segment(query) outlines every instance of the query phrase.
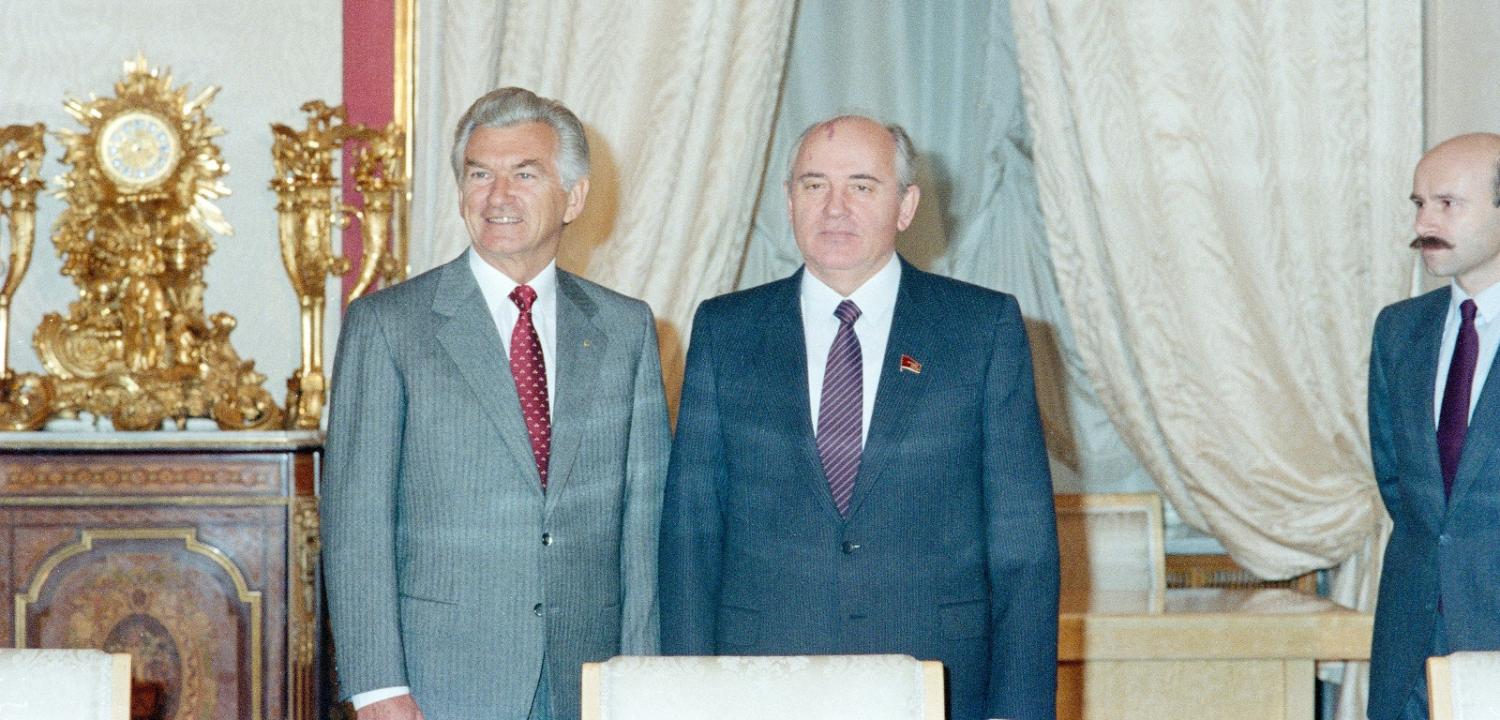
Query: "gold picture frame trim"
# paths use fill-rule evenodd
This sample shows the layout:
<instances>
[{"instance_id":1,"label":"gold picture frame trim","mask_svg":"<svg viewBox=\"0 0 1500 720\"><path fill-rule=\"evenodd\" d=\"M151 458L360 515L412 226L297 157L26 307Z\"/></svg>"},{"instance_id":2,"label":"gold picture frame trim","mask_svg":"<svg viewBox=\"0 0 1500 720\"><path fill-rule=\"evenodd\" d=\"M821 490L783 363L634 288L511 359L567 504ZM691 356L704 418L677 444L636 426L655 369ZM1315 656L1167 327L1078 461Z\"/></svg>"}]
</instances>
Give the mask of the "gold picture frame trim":
<instances>
[{"instance_id":1,"label":"gold picture frame trim","mask_svg":"<svg viewBox=\"0 0 1500 720\"><path fill-rule=\"evenodd\" d=\"M26 648L26 609L39 600L41 592L55 569L66 560L92 551L96 541L157 540L181 540L188 551L208 558L222 569L233 582L239 601L250 608L251 716L252 720L263 720L262 615L261 591L251 590L238 568L222 550L197 538L197 529L190 527L174 528L104 529L82 529L77 540L50 553L36 569L28 592L16 593L14 609L15 648Z\"/></svg>"}]
</instances>

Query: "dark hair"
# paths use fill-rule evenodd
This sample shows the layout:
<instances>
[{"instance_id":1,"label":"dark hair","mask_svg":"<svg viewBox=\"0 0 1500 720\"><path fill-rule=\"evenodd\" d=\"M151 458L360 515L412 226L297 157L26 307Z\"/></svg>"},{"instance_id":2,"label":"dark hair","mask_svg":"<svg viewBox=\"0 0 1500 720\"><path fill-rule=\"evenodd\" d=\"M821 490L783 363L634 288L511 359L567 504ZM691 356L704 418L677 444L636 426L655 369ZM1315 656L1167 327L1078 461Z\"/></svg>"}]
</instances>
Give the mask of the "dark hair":
<instances>
[{"instance_id":1,"label":"dark hair","mask_svg":"<svg viewBox=\"0 0 1500 720\"><path fill-rule=\"evenodd\" d=\"M1494 184L1494 196L1493 203L1495 207L1500 208L1500 162L1497 162Z\"/></svg>"}]
</instances>

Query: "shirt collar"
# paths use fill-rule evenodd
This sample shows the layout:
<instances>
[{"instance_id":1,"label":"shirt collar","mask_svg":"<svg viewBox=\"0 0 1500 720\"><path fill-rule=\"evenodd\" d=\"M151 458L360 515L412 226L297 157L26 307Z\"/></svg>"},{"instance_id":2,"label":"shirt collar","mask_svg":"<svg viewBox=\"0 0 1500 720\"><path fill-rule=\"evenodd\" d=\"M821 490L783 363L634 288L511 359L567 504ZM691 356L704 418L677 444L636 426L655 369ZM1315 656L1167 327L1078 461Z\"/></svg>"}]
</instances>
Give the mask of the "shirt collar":
<instances>
[{"instance_id":1,"label":"shirt collar","mask_svg":"<svg viewBox=\"0 0 1500 720\"><path fill-rule=\"evenodd\" d=\"M1449 314L1454 317L1460 317L1459 307L1465 299L1473 299L1477 307L1476 323L1487 323L1500 316L1500 283L1495 283L1471 298L1456 281L1450 283L1451 290L1450 297Z\"/></svg>"},{"instance_id":2,"label":"shirt collar","mask_svg":"<svg viewBox=\"0 0 1500 720\"><path fill-rule=\"evenodd\" d=\"M511 293L520 284L479 257L471 248L468 252L470 268L492 312L503 310L515 311L516 307L509 297ZM551 305L556 291L556 263L555 259L527 283L538 295L533 307L546 307Z\"/></svg>"},{"instance_id":3,"label":"shirt collar","mask_svg":"<svg viewBox=\"0 0 1500 720\"><path fill-rule=\"evenodd\" d=\"M875 318L889 313L893 310L898 294L902 269L898 257L893 253L885 266L847 297L842 296L805 269L802 275L801 292L807 317L833 319L833 311L843 299L852 300L860 309L862 318Z\"/></svg>"}]
</instances>

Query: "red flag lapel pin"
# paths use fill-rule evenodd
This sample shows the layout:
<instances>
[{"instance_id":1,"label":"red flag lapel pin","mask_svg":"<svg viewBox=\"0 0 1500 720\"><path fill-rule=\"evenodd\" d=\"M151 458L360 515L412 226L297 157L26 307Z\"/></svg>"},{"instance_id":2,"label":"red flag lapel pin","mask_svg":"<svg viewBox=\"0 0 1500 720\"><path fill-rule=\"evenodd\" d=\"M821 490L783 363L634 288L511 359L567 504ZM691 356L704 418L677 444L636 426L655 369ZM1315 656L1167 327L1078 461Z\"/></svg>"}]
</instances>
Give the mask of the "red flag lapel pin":
<instances>
[{"instance_id":1,"label":"red flag lapel pin","mask_svg":"<svg viewBox=\"0 0 1500 720\"><path fill-rule=\"evenodd\" d=\"M922 369L922 364L909 355L903 354L900 359L900 371L909 372L916 374L920 374Z\"/></svg>"}]
</instances>

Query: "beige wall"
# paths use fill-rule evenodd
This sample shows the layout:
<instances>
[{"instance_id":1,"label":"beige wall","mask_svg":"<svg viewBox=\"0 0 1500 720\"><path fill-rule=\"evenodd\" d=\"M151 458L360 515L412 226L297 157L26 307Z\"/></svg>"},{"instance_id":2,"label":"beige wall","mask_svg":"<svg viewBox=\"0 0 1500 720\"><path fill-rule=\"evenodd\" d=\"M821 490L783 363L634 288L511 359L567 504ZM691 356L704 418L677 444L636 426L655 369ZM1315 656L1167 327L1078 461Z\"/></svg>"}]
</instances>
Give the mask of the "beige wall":
<instances>
[{"instance_id":1,"label":"beige wall","mask_svg":"<svg viewBox=\"0 0 1500 720\"><path fill-rule=\"evenodd\" d=\"M207 267L206 312L230 312L240 323L230 338L241 357L254 359L258 370L269 377L265 387L279 400L285 396L285 381L300 360L297 303L280 261L276 231L275 198L266 186L272 175L269 122L304 125L298 106L313 97L339 103L342 79L341 3L294 0L49 0L45 2L0 1L0 125L42 122L52 131L81 127L62 108L65 97L111 96L124 62L142 51L153 67L171 67L175 86L188 84L192 96L211 84L222 88L207 112L227 132L217 140L230 171L224 181L233 193L217 203L235 230L233 237L215 237L216 250ZM30 338L44 312L64 312L77 291L61 274L49 233L63 205L49 190L38 198L37 242L32 265L16 297L10 345L12 367L26 372L40 369ZM63 143L49 135L43 175L50 182L66 169L59 161ZM9 252L8 237L0 249Z\"/></svg>"},{"instance_id":2,"label":"beige wall","mask_svg":"<svg viewBox=\"0 0 1500 720\"><path fill-rule=\"evenodd\" d=\"M1424 7L1426 135L1428 147L1456 134L1478 131L1500 132L1500 6L1493 0L1426 0Z\"/></svg>"},{"instance_id":3,"label":"beige wall","mask_svg":"<svg viewBox=\"0 0 1500 720\"><path fill-rule=\"evenodd\" d=\"M1500 132L1500 6L1493 0L1424 0L1424 102L1425 146L1430 147L1454 135L1477 131ZM1447 280L1427 274L1415 258L1412 264L1418 292L1446 285Z\"/></svg>"}]
</instances>

